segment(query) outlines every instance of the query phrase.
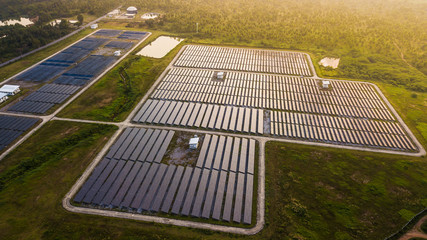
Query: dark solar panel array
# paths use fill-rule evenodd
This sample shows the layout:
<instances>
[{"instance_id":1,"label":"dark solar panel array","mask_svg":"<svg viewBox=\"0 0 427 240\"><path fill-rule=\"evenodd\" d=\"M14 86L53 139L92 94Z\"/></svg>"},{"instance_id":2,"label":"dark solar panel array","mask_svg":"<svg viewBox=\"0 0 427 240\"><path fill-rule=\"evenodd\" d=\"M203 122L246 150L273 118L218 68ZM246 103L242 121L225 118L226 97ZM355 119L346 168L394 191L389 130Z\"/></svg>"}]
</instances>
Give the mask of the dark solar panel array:
<instances>
[{"instance_id":1,"label":"dark solar panel array","mask_svg":"<svg viewBox=\"0 0 427 240\"><path fill-rule=\"evenodd\" d=\"M19 136L32 127L36 124L38 120L33 118L20 117L12 116L0 115L0 151L7 147L9 144L16 140Z\"/></svg>"},{"instance_id":2,"label":"dark solar panel array","mask_svg":"<svg viewBox=\"0 0 427 240\"><path fill-rule=\"evenodd\" d=\"M133 43L131 42L115 41L111 41L111 42L104 46L110 48L111 48L128 49L132 47L133 45Z\"/></svg>"},{"instance_id":3,"label":"dark solar panel array","mask_svg":"<svg viewBox=\"0 0 427 240\"><path fill-rule=\"evenodd\" d=\"M95 205L148 210L155 199L156 189L162 187L163 174L167 174L170 180L175 171L169 170L169 166L160 163L165 153L163 146L168 146L174 134L175 131L157 130L138 128L126 128L119 138L113 145L102 161L98 165L75 197L74 201Z\"/></svg>"},{"instance_id":4,"label":"dark solar panel array","mask_svg":"<svg viewBox=\"0 0 427 240\"><path fill-rule=\"evenodd\" d=\"M55 84L47 84L43 86L43 87L32 93L8 109L8 111L20 112L33 113L43 114L56 104L62 103L79 89L79 87L75 86Z\"/></svg>"},{"instance_id":5,"label":"dark solar panel array","mask_svg":"<svg viewBox=\"0 0 427 240\"><path fill-rule=\"evenodd\" d=\"M255 141L251 139L229 137L214 135L205 135L200 154L195 167L186 167L162 164L161 161L174 135L173 131L138 128L126 128L75 196L73 201L95 206L124 209L135 212L161 212L187 216L209 218L240 223L251 224L252 216L253 184L255 157Z\"/></svg>"},{"instance_id":6,"label":"dark solar panel array","mask_svg":"<svg viewBox=\"0 0 427 240\"><path fill-rule=\"evenodd\" d=\"M93 38L86 38L75 44L71 46L59 53L53 56L42 63L27 71L15 77L15 80L29 81L38 82L45 82L50 80L54 78L64 71L73 64L90 54L90 52L105 43L109 39Z\"/></svg>"},{"instance_id":7,"label":"dark solar panel array","mask_svg":"<svg viewBox=\"0 0 427 240\"><path fill-rule=\"evenodd\" d=\"M256 134L264 134L264 111L260 109L226 106L206 104L156 100L149 99L141 108L140 110L133 119L134 122L141 123L161 124L182 126L204 128L229 131L242 132Z\"/></svg>"},{"instance_id":8,"label":"dark solar panel array","mask_svg":"<svg viewBox=\"0 0 427 240\"><path fill-rule=\"evenodd\" d=\"M73 68L69 70L56 79L54 83L70 85L81 86L85 85L88 82L92 80L99 74L107 68L117 60L117 58L112 56L91 55L87 58L78 64Z\"/></svg>"},{"instance_id":9,"label":"dark solar panel array","mask_svg":"<svg viewBox=\"0 0 427 240\"><path fill-rule=\"evenodd\" d=\"M65 52L70 52L76 50L73 48L79 48L92 51L96 49L102 45L109 41L109 39L99 38L88 37L72 45L71 47L66 49Z\"/></svg>"},{"instance_id":10,"label":"dark solar panel array","mask_svg":"<svg viewBox=\"0 0 427 240\"><path fill-rule=\"evenodd\" d=\"M63 66L47 65L40 64L29 70L21 74L14 78L16 80L25 81L40 82L44 82L48 81L57 76L67 68Z\"/></svg>"},{"instance_id":11,"label":"dark solar panel array","mask_svg":"<svg viewBox=\"0 0 427 240\"><path fill-rule=\"evenodd\" d=\"M92 55L87 58L71 69L62 75L68 76L85 77L89 78L93 78L93 77L101 72L116 60L117 58L112 56Z\"/></svg>"},{"instance_id":12,"label":"dark solar panel array","mask_svg":"<svg viewBox=\"0 0 427 240\"><path fill-rule=\"evenodd\" d=\"M98 30L97 32L92 35L97 36L99 36L114 37L118 35L123 31L121 30L117 30L105 29L101 29L103 30Z\"/></svg>"},{"instance_id":13,"label":"dark solar panel array","mask_svg":"<svg viewBox=\"0 0 427 240\"><path fill-rule=\"evenodd\" d=\"M130 39L139 40L143 38L144 38L147 33L146 32L130 31L124 31L121 35L116 38L121 39Z\"/></svg>"}]
</instances>

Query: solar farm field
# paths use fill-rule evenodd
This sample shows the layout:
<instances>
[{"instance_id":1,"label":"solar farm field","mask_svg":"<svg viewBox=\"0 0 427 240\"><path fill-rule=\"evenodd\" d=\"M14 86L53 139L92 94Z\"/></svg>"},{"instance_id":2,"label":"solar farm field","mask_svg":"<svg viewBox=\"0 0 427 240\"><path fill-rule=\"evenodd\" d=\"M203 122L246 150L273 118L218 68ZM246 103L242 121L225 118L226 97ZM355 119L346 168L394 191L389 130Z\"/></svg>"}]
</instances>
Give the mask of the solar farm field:
<instances>
[{"instance_id":1,"label":"solar farm field","mask_svg":"<svg viewBox=\"0 0 427 240\"><path fill-rule=\"evenodd\" d=\"M24 82L30 82L34 84L42 84L47 83L48 91L42 87L11 106L6 107L7 111L31 114L45 114L52 108L62 103L84 86L89 83L97 77L110 66L116 62L120 57L112 55L114 51L119 50L124 53L137 44L148 34L145 32L140 32L102 29L98 31L54 55L41 63L10 79L17 84L25 86ZM65 93L63 89L68 89Z\"/></svg>"},{"instance_id":2,"label":"solar farm field","mask_svg":"<svg viewBox=\"0 0 427 240\"><path fill-rule=\"evenodd\" d=\"M281 59L281 67L287 62L294 62L290 69L309 69L304 73L310 72L307 61L294 61L296 53L273 51L187 45L160 82L149 98L132 120L137 123L198 128L259 135L278 138L298 140L362 148L415 153L419 151L416 141L392 112L373 84L361 82L330 80L331 85L327 90L321 87L321 79L310 77L297 77L282 74L292 74L292 72L278 71L273 68L259 68L259 66L267 66L270 61ZM226 69L223 79L217 79L218 72ZM239 67L248 60L248 68ZM193 66L193 62L200 63Z\"/></svg>"},{"instance_id":3,"label":"solar farm field","mask_svg":"<svg viewBox=\"0 0 427 240\"><path fill-rule=\"evenodd\" d=\"M256 140L237 137L228 137L217 135L206 135L197 161L194 166L178 166L161 163L175 132L173 131L148 129L144 128L126 128L94 170L75 196L74 202L93 207L120 209L138 213L161 213L200 218L219 220L238 223L251 224L252 220L252 205L254 189L255 159Z\"/></svg>"}]
</instances>

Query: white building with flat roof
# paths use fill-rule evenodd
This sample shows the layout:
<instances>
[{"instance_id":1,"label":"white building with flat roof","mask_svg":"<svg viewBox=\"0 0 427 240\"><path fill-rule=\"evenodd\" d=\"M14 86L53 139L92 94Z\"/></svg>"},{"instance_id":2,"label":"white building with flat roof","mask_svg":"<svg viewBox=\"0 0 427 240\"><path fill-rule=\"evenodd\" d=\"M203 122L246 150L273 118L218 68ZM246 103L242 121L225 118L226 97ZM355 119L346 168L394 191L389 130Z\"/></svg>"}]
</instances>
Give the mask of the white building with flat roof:
<instances>
[{"instance_id":1,"label":"white building with flat roof","mask_svg":"<svg viewBox=\"0 0 427 240\"><path fill-rule=\"evenodd\" d=\"M199 138L196 134L194 137L190 139L189 144L189 148L192 149L196 149L198 148Z\"/></svg>"},{"instance_id":2,"label":"white building with flat roof","mask_svg":"<svg viewBox=\"0 0 427 240\"><path fill-rule=\"evenodd\" d=\"M20 92L20 86L18 85L5 85L0 88L0 93L4 93L8 95L14 95Z\"/></svg>"},{"instance_id":3,"label":"white building with flat roof","mask_svg":"<svg viewBox=\"0 0 427 240\"><path fill-rule=\"evenodd\" d=\"M326 80L323 80L322 83L322 88L324 89L328 89L330 84L330 81Z\"/></svg>"}]
</instances>

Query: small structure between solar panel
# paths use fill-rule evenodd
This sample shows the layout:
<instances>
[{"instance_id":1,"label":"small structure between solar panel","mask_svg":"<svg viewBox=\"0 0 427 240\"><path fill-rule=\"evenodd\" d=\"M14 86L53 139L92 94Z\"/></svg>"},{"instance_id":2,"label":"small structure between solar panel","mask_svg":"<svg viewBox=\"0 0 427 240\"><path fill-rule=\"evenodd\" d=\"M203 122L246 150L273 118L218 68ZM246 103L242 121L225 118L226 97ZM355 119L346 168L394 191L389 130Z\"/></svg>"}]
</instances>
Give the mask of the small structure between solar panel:
<instances>
[{"instance_id":1,"label":"small structure between solar panel","mask_svg":"<svg viewBox=\"0 0 427 240\"><path fill-rule=\"evenodd\" d=\"M173 136L174 131L146 129L142 128L126 128L113 145L85 183L74 197L74 202L91 206L125 209L136 213L157 212L169 213L184 216L210 218L218 220L232 221L239 223L251 224L252 214L252 205L248 206L252 201L253 183L253 174L255 154L255 141L250 139L208 135L204 137L202 149L195 167L168 165L152 160L162 158ZM228 147L234 144L234 153L241 162L245 167L240 167L236 173L228 170L231 160ZM222 201L226 192L224 211L222 207ZM241 148L244 153L240 153Z\"/></svg>"}]
</instances>

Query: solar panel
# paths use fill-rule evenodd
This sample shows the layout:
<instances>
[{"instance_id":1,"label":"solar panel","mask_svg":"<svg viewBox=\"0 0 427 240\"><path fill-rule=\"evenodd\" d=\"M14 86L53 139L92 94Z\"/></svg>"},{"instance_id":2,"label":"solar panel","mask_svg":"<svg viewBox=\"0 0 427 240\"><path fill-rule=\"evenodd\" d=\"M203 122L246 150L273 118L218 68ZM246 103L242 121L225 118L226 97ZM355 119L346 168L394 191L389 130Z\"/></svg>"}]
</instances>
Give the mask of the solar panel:
<instances>
[{"instance_id":1,"label":"solar panel","mask_svg":"<svg viewBox=\"0 0 427 240\"><path fill-rule=\"evenodd\" d=\"M161 164L158 170L154 176L153 177L152 183L149 188L144 199L140 205L139 209L140 208L143 210L147 211L149 210L158 188L166 171L169 165Z\"/></svg>"},{"instance_id":2,"label":"solar panel","mask_svg":"<svg viewBox=\"0 0 427 240\"><path fill-rule=\"evenodd\" d=\"M251 224L252 213L252 209L253 189L253 175L247 174L246 177L246 183L245 200L244 209L243 222L246 224Z\"/></svg>"},{"instance_id":3,"label":"solar panel","mask_svg":"<svg viewBox=\"0 0 427 240\"><path fill-rule=\"evenodd\" d=\"M130 174L131 171L134 165L134 162L130 161L127 161L125 165L117 177L112 185L108 190L101 202L102 206L103 205L109 206L112 201L114 197L120 190L120 188L122 184L125 180L127 175Z\"/></svg>"},{"instance_id":4,"label":"solar panel","mask_svg":"<svg viewBox=\"0 0 427 240\"><path fill-rule=\"evenodd\" d=\"M111 202L111 206L115 207L119 207L127 192L137 175L137 173L140 177L141 175L146 174L143 171L138 174L142 166L142 162L135 162L131 169L129 173L125 178L119 190L114 198Z\"/></svg>"},{"instance_id":5,"label":"solar panel","mask_svg":"<svg viewBox=\"0 0 427 240\"><path fill-rule=\"evenodd\" d=\"M180 181L183 173L184 171L184 167L180 166L178 166L176 171L171 181L171 183L168 189L162 205L161 210L163 212L168 213L171 207L172 202L177 188L180 183L185 184L185 183Z\"/></svg>"},{"instance_id":6,"label":"solar panel","mask_svg":"<svg viewBox=\"0 0 427 240\"><path fill-rule=\"evenodd\" d=\"M166 172L155 198L154 199L151 206L150 211L154 212L158 212L163 202L168 186L171 184L172 178L174 174L176 169L176 165L168 165L167 168ZM174 178L175 181L179 181L179 178L178 180Z\"/></svg>"},{"instance_id":7,"label":"solar panel","mask_svg":"<svg viewBox=\"0 0 427 240\"><path fill-rule=\"evenodd\" d=\"M135 195L134 199L131 204L130 207L134 209L138 209L143 199L146 195L146 193L150 185L153 180L153 178L157 171L159 167L159 164L155 163L153 163L150 168L145 178L138 189Z\"/></svg>"},{"instance_id":8,"label":"solar panel","mask_svg":"<svg viewBox=\"0 0 427 240\"><path fill-rule=\"evenodd\" d=\"M219 172L215 170L212 170L211 173L208 186L203 208L202 215L203 218L209 218L210 216L213 202L217 184L218 175Z\"/></svg>"},{"instance_id":9,"label":"solar panel","mask_svg":"<svg viewBox=\"0 0 427 240\"><path fill-rule=\"evenodd\" d=\"M216 191L216 195L213 208L212 214L212 218L218 220L220 219L223 202L225 188L227 177L227 172L225 171L220 171L220 177L218 182L218 186Z\"/></svg>"},{"instance_id":10,"label":"solar panel","mask_svg":"<svg viewBox=\"0 0 427 240\"><path fill-rule=\"evenodd\" d=\"M229 172L229 176L227 186L226 196L224 206L223 212L222 219L226 221L230 221L231 219L231 214L233 202L234 191L235 187L236 173L232 172Z\"/></svg>"},{"instance_id":11,"label":"solar panel","mask_svg":"<svg viewBox=\"0 0 427 240\"><path fill-rule=\"evenodd\" d=\"M130 208L130 206L137 192L149 169L151 164L146 162L145 162L138 173L134 179L134 180L130 186L124 198L120 204L120 207Z\"/></svg>"},{"instance_id":12,"label":"solar panel","mask_svg":"<svg viewBox=\"0 0 427 240\"><path fill-rule=\"evenodd\" d=\"M236 194L234 208L233 221L239 223L241 222L242 214L243 195L245 180L245 175L242 173L238 173L238 178L235 196Z\"/></svg>"},{"instance_id":13,"label":"solar panel","mask_svg":"<svg viewBox=\"0 0 427 240\"><path fill-rule=\"evenodd\" d=\"M206 192L206 189L210 174L210 170L208 169L204 169L200 179L198 189L196 194L195 197L192 211L191 212L191 216L196 217L200 217L202 208L202 205L204 201L204 197Z\"/></svg>"},{"instance_id":14,"label":"solar panel","mask_svg":"<svg viewBox=\"0 0 427 240\"><path fill-rule=\"evenodd\" d=\"M94 197L92 201L92 203L99 205L101 204L101 201L112 185L125 164L125 162L123 161L118 161L118 162L110 174L105 180L105 181L100 188Z\"/></svg>"},{"instance_id":15,"label":"solar panel","mask_svg":"<svg viewBox=\"0 0 427 240\"><path fill-rule=\"evenodd\" d=\"M179 186L179 189L174 201L174 202L171 213L172 212L174 214L179 214L180 212L183 201L191 175L192 175L193 168L187 167L185 170L185 172L181 182ZM163 207L162 210L163 212Z\"/></svg>"},{"instance_id":16,"label":"solar panel","mask_svg":"<svg viewBox=\"0 0 427 240\"><path fill-rule=\"evenodd\" d=\"M190 212L192 205L193 207L194 196L196 189L197 186L199 182L199 178L201 173L201 169L197 168L195 168L193 172L193 173L187 193L182 209L180 213L181 215L188 216Z\"/></svg>"}]
</instances>

